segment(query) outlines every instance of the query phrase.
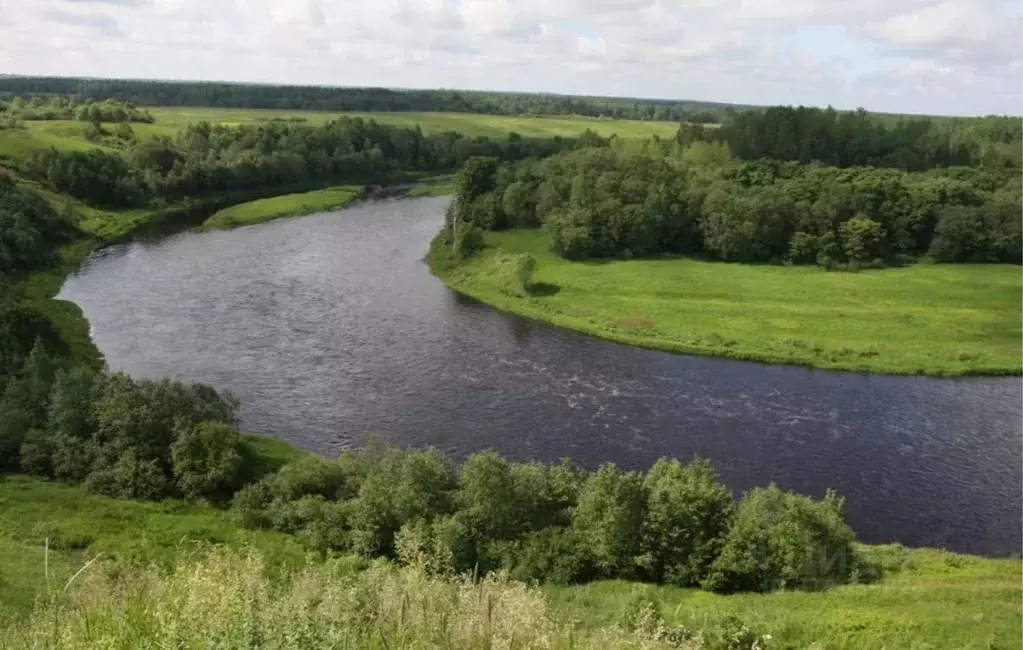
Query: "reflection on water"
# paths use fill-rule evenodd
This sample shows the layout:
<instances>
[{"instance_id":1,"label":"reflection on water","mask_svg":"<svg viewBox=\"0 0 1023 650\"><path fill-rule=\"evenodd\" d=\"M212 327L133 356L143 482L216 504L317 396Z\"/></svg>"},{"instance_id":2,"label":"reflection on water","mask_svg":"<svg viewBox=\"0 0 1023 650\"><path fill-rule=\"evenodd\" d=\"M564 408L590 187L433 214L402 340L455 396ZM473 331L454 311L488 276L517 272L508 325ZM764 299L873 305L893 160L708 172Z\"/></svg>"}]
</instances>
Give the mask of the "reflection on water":
<instances>
[{"instance_id":1,"label":"reflection on water","mask_svg":"<svg viewBox=\"0 0 1023 650\"><path fill-rule=\"evenodd\" d=\"M103 250L65 284L61 297L80 303L111 367L138 375L206 381L241 396L244 429L269 433L327 455L372 435L406 445L433 445L456 457L491 447L514 459L552 460L567 456L589 467L608 460L639 469L661 456L708 457L735 492L771 482L818 496L831 486L848 497L848 517L861 538L996 554L1019 552L1021 540L1021 384L1019 379L943 379L846 373L672 355L592 339L502 313L451 292L430 275L420 259L442 221L446 198L367 203L350 209L223 232L181 234L156 242L137 242Z\"/></svg>"}]
</instances>

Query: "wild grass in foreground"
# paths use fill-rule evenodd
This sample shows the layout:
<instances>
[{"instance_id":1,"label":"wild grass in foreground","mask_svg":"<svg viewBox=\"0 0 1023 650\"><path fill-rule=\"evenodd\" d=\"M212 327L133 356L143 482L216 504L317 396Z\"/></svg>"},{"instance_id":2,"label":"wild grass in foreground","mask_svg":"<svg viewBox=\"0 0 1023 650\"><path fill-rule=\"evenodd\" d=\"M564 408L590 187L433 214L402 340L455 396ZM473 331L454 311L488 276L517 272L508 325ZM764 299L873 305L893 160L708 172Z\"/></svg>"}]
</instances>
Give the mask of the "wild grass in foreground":
<instances>
[{"instance_id":1,"label":"wild grass in foreground","mask_svg":"<svg viewBox=\"0 0 1023 650\"><path fill-rule=\"evenodd\" d=\"M485 233L489 249L451 270L438 269L449 286L493 306L595 336L629 344L684 353L715 355L747 360L800 364L816 367L907 374L961 375L1021 373L1021 279L1018 267L1009 265L927 264L855 273L827 272L817 268L735 264L680 258L659 258L643 260L572 262L552 254L547 235L539 229ZM509 284L504 267L514 259L506 253L529 253L537 263L527 291Z\"/></svg>"},{"instance_id":2,"label":"wild grass in foreground","mask_svg":"<svg viewBox=\"0 0 1023 650\"><path fill-rule=\"evenodd\" d=\"M280 581L271 578L259 554L215 549L166 573L150 567L123 571L112 565L90 566L65 589L54 589L31 617L7 630L0 645L10 649L33 648L350 648L586 648L671 647L655 641L656 631L648 635L611 629L579 633L554 620L540 591L494 574L480 580L433 578L417 567L399 568L383 563L370 564L346 558L309 566Z\"/></svg>"},{"instance_id":3,"label":"wild grass in foreground","mask_svg":"<svg viewBox=\"0 0 1023 650\"><path fill-rule=\"evenodd\" d=\"M933 551L907 551L894 547L886 548L905 565L902 574L881 585L840 587L822 593L786 592L762 595L716 596L693 591L615 581L572 587L538 587L511 580L499 573L480 578L431 574L420 565L402 566L350 557L311 561L287 574L271 569L257 551L222 547L188 552L171 569L99 561L53 573L33 612L0 628L0 647L13 649L46 648L438 648L681 648L691 650L766 650L770 648L887 649L948 648L965 649L1020 648L1019 563L1011 560L992 561Z\"/></svg>"},{"instance_id":4,"label":"wild grass in foreground","mask_svg":"<svg viewBox=\"0 0 1023 650\"><path fill-rule=\"evenodd\" d=\"M306 192L290 194L252 201L232 206L217 212L204 222L203 227L209 229L229 228L259 223L285 216L295 216L339 208L355 200L362 190L361 186L345 185Z\"/></svg>"}]
</instances>

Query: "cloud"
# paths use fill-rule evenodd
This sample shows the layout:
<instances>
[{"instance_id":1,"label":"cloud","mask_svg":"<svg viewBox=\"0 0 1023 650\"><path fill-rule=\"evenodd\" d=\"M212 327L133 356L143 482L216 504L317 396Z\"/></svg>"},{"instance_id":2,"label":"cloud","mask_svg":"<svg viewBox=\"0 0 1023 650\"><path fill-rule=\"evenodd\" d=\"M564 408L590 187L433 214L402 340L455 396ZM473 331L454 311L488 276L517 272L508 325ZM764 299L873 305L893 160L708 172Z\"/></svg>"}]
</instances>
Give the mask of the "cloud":
<instances>
[{"instance_id":1,"label":"cloud","mask_svg":"<svg viewBox=\"0 0 1023 650\"><path fill-rule=\"evenodd\" d=\"M81 27L110 39L117 39L123 36L118 22L109 15L103 12L95 12L79 13L54 10L49 10L44 13L46 19L52 23L76 27Z\"/></svg>"},{"instance_id":2,"label":"cloud","mask_svg":"<svg viewBox=\"0 0 1023 650\"><path fill-rule=\"evenodd\" d=\"M6 73L215 79L271 82L422 87L452 87L699 99L745 103L795 103L904 112L955 113L1020 112L1022 100L1020 77L1020 13L1010 0L672 0L38 0L27 2L0 1L0 15L5 31L0 47Z\"/></svg>"}]
</instances>

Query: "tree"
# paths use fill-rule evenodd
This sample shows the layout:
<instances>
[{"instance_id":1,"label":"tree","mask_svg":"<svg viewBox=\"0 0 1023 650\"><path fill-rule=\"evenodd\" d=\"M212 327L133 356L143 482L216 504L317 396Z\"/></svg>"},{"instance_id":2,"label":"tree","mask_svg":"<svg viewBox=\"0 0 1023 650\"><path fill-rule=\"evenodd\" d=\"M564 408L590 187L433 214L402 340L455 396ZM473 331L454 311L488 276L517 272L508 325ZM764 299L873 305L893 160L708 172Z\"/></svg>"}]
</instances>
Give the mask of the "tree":
<instances>
[{"instance_id":1,"label":"tree","mask_svg":"<svg viewBox=\"0 0 1023 650\"><path fill-rule=\"evenodd\" d=\"M486 452L471 455L462 466L459 473L459 490L457 497L459 516L475 539L480 543L513 538L522 531L521 510L510 465L497 454Z\"/></svg>"},{"instance_id":2,"label":"tree","mask_svg":"<svg viewBox=\"0 0 1023 650\"><path fill-rule=\"evenodd\" d=\"M844 251L849 262L856 264L883 257L882 245L883 241L883 233L881 224L861 214L843 223L839 226Z\"/></svg>"},{"instance_id":3,"label":"tree","mask_svg":"<svg viewBox=\"0 0 1023 650\"><path fill-rule=\"evenodd\" d=\"M171 446L172 469L178 490L188 499L205 498L220 501L228 499L239 486L242 467L241 440L238 431L231 426L222 422L205 421L191 424L180 423L175 428L175 438Z\"/></svg>"},{"instance_id":4,"label":"tree","mask_svg":"<svg viewBox=\"0 0 1023 650\"><path fill-rule=\"evenodd\" d=\"M663 581L680 586L695 586L705 578L712 564L719 554L733 517L735 508L730 491L716 480L715 474L708 461L696 460L684 466L676 460L662 459L655 463L644 478L644 487L648 497L642 532L643 548L648 576L655 581Z\"/></svg>"},{"instance_id":5,"label":"tree","mask_svg":"<svg viewBox=\"0 0 1023 650\"><path fill-rule=\"evenodd\" d=\"M853 545L855 536L844 520L844 501L830 490L821 501L782 490L773 484L767 488L757 488L750 491L739 504L736 518L725 539L722 551L715 561L704 584L706 588L721 592L750 591L769 591L788 588L822 589L828 586L848 582L859 561Z\"/></svg>"},{"instance_id":6,"label":"tree","mask_svg":"<svg viewBox=\"0 0 1023 650\"><path fill-rule=\"evenodd\" d=\"M596 566L603 576L611 578L628 578L634 576L642 539L638 533L642 528L645 515L647 498L640 475L634 472L624 472L612 464L604 464L584 482L579 494L578 504L572 512L572 526L593 557Z\"/></svg>"}]
</instances>

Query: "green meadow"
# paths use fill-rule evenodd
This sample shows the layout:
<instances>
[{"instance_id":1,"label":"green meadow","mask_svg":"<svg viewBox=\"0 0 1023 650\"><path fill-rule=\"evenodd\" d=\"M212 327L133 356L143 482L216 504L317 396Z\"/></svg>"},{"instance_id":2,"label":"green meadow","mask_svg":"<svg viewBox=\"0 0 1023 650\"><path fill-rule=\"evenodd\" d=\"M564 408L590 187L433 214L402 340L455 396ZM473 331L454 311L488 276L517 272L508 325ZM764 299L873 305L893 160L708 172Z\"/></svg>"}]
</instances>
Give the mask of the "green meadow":
<instances>
[{"instance_id":1,"label":"green meadow","mask_svg":"<svg viewBox=\"0 0 1023 650\"><path fill-rule=\"evenodd\" d=\"M713 355L746 360L799 364L814 367L905 374L961 375L1021 373L1021 277L1019 267L1009 265L927 264L854 273L825 271L815 267L733 264L684 258L575 262L564 260L550 251L548 238L541 229L486 233L487 250L441 275L455 289L498 308L613 341L682 353ZM529 253L537 262L531 285L525 293L508 282L506 253Z\"/></svg>"}]
</instances>

